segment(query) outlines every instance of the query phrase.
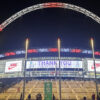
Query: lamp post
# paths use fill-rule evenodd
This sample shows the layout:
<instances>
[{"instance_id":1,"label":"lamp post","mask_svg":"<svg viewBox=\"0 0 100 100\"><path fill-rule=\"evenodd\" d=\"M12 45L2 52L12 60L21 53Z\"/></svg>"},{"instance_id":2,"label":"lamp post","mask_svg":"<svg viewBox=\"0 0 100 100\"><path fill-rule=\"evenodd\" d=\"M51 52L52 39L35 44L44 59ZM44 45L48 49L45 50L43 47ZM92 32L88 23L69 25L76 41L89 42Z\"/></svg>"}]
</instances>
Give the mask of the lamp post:
<instances>
[{"instance_id":1,"label":"lamp post","mask_svg":"<svg viewBox=\"0 0 100 100\"><path fill-rule=\"evenodd\" d=\"M92 50L93 60L94 69L95 77L96 89L97 99L98 97L98 86L97 81L96 68L95 61L94 48L94 39L92 37L90 41Z\"/></svg>"},{"instance_id":2,"label":"lamp post","mask_svg":"<svg viewBox=\"0 0 100 100\"><path fill-rule=\"evenodd\" d=\"M24 100L25 92L25 88L26 76L25 77L26 70L26 66L27 56L27 52L29 43L29 39L27 37L25 44L25 63L23 71L24 76L23 80L24 78L23 87L23 96L22 94L23 100Z\"/></svg>"},{"instance_id":3,"label":"lamp post","mask_svg":"<svg viewBox=\"0 0 100 100\"><path fill-rule=\"evenodd\" d=\"M60 61L60 54L61 42L59 37L57 43L58 41L57 45L58 43L58 54L59 66L59 100L61 100L61 74Z\"/></svg>"},{"instance_id":4,"label":"lamp post","mask_svg":"<svg viewBox=\"0 0 100 100\"><path fill-rule=\"evenodd\" d=\"M56 61L55 68L55 81L57 78L57 63Z\"/></svg>"}]
</instances>

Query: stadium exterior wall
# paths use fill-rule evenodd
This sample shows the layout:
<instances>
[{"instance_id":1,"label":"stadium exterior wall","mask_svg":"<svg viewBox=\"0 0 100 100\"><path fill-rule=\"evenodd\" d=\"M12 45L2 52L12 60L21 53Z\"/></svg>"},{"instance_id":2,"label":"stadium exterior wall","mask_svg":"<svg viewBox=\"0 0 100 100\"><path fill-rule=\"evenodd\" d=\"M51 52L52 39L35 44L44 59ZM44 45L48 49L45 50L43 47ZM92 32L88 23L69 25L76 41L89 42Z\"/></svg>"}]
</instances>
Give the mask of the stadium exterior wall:
<instances>
[{"instance_id":1,"label":"stadium exterior wall","mask_svg":"<svg viewBox=\"0 0 100 100\"><path fill-rule=\"evenodd\" d=\"M94 78L94 72L93 68L94 69L92 65L90 64L94 63L93 62L91 58L83 58L67 57L61 57L61 62L63 62L63 68L61 64L61 77L72 77L89 78ZM27 61L28 62L34 65L31 66L35 65L35 67L34 68L30 67L27 67L26 65L26 77L59 77L59 67L57 63L57 66L54 65L56 61L58 64L57 60L58 62L58 57L38 57L36 58L28 58ZM19 59L14 59L0 60L0 78L10 78L19 77L23 77L23 70L25 65L25 61L24 58L17 58ZM100 59L96 59L97 77L100 78ZM82 66L81 68L80 62L82 62ZM92 66L90 67L89 67L90 65ZM39 65L40 63L40 67ZM43 65L43 69L42 67ZM19 61L21 62L18 62ZM9 69L11 70L8 70Z\"/></svg>"}]
</instances>

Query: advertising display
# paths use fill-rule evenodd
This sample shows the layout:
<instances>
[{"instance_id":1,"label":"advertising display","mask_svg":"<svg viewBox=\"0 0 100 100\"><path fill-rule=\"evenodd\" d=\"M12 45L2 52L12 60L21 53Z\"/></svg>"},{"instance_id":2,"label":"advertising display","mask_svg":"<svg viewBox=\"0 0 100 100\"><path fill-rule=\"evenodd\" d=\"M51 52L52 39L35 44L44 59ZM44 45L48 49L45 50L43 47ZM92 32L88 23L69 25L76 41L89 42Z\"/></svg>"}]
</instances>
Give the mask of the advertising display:
<instances>
[{"instance_id":1,"label":"advertising display","mask_svg":"<svg viewBox=\"0 0 100 100\"><path fill-rule=\"evenodd\" d=\"M59 61L57 60L42 60L40 61L27 61L26 65L26 69L29 69L38 68L36 69L41 68L59 68ZM60 67L63 68L82 68L82 61L78 61L66 60L61 60L60 63Z\"/></svg>"},{"instance_id":2,"label":"advertising display","mask_svg":"<svg viewBox=\"0 0 100 100\"><path fill-rule=\"evenodd\" d=\"M13 72L20 72L22 69L22 61L8 61L7 63L6 61L5 71L6 73Z\"/></svg>"},{"instance_id":3,"label":"advertising display","mask_svg":"<svg viewBox=\"0 0 100 100\"><path fill-rule=\"evenodd\" d=\"M93 60L88 60L88 71L94 71L94 64ZM96 59L95 63L96 71L99 72L100 72L100 61L97 61Z\"/></svg>"},{"instance_id":4,"label":"advertising display","mask_svg":"<svg viewBox=\"0 0 100 100\"><path fill-rule=\"evenodd\" d=\"M45 82L44 85L44 100L52 100L52 82Z\"/></svg>"}]
</instances>

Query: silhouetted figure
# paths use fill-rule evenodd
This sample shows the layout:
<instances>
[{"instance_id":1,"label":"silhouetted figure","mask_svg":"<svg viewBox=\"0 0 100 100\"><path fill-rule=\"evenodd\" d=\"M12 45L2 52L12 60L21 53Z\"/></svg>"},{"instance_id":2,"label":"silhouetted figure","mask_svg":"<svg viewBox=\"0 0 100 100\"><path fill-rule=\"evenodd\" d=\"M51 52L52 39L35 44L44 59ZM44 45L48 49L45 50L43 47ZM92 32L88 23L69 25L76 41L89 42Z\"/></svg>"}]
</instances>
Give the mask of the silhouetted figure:
<instances>
[{"instance_id":1,"label":"silhouetted figure","mask_svg":"<svg viewBox=\"0 0 100 100\"><path fill-rule=\"evenodd\" d=\"M31 100L31 94L28 95L28 100Z\"/></svg>"},{"instance_id":2,"label":"silhouetted figure","mask_svg":"<svg viewBox=\"0 0 100 100\"><path fill-rule=\"evenodd\" d=\"M53 93L53 100L55 100L55 97Z\"/></svg>"},{"instance_id":3,"label":"silhouetted figure","mask_svg":"<svg viewBox=\"0 0 100 100\"><path fill-rule=\"evenodd\" d=\"M22 94L21 92L20 100L23 100Z\"/></svg>"},{"instance_id":4,"label":"silhouetted figure","mask_svg":"<svg viewBox=\"0 0 100 100\"><path fill-rule=\"evenodd\" d=\"M97 98L97 100L100 100L100 91Z\"/></svg>"},{"instance_id":5,"label":"silhouetted figure","mask_svg":"<svg viewBox=\"0 0 100 100\"><path fill-rule=\"evenodd\" d=\"M40 93L36 95L36 100L42 100L42 97Z\"/></svg>"},{"instance_id":6,"label":"silhouetted figure","mask_svg":"<svg viewBox=\"0 0 100 100\"><path fill-rule=\"evenodd\" d=\"M92 94L92 100L95 100L95 94Z\"/></svg>"},{"instance_id":7,"label":"silhouetted figure","mask_svg":"<svg viewBox=\"0 0 100 100\"><path fill-rule=\"evenodd\" d=\"M88 98L84 97L83 96L83 100L86 100Z\"/></svg>"}]
</instances>

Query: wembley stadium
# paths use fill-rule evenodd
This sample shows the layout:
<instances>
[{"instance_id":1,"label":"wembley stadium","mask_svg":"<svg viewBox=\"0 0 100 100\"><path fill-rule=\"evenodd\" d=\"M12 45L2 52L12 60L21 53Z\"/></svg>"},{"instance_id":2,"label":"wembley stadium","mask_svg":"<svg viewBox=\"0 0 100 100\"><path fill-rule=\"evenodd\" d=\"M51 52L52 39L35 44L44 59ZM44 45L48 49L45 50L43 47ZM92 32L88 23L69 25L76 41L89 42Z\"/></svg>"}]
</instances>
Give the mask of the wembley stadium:
<instances>
[{"instance_id":1,"label":"wembley stadium","mask_svg":"<svg viewBox=\"0 0 100 100\"><path fill-rule=\"evenodd\" d=\"M1 60L0 61L0 87L1 92L0 95L0 100L23 100L19 98L21 98L21 94L23 94L23 85L25 81L24 100L28 100L28 95L31 94L31 100L36 100L37 96L37 94L41 94L43 100L46 98L45 95L49 95L50 96L50 94L45 94L47 93L45 89L46 87L47 89L46 84L48 84L52 87L50 91L52 91L50 93L55 96L55 100L59 100L59 86L61 86L61 96L62 100L82 100L86 97L88 100L92 100L91 99L94 93L96 96L96 85L97 83L98 85L98 90L100 87L99 81L100 75L100 66L99 51L95 51L95 56L99 59L95 59L96 71L96 83L95 82L95 74L93 60L92 56L92 52L91 50L73 49L65 48L61 48L60 68L60 74L59 73L59 68L58 49L56 48L43 48L39 49L28 49L27 54L28 52L28 56L26 62L24 57L25 55L25 50L21 50L10 52L5 53L0 55ZM60 79L61 85L59 85L59 75L60 75ZM50 99L47 100L52 100L49 98L53 98L54 97L46 97ZM25 77L24 74L24 67L25 69Z\"/></svg>"},{"instance_id":2,"label":"wembley stadium","mask_svg":"<svg viewBox=\"0 0 100 100\"><path fill-rule=\"evenodd\" d=\"M35 48L29 49L28 47L27 51L25 50L19 50L6 52L2 54L0 54L0 100L100 100L100 51L94 51L93 48L90 50L75 48L60 48L60 51L59 48ZM37 9L52 8L60 8L69 9L83 14L89 17L99 24L100 24L100 19L98 16L91 12L81 7L74 5L65 3L57 2L50 2L46 3L43 3L34 5L21 10L10 17L1 24L0 25L0 32L4 30L5 26L6 27L14 21L24 15L32 11L39 10ZM26 55L27 53L27 57L25 57Z\"/></svg>"}]
</instances>

